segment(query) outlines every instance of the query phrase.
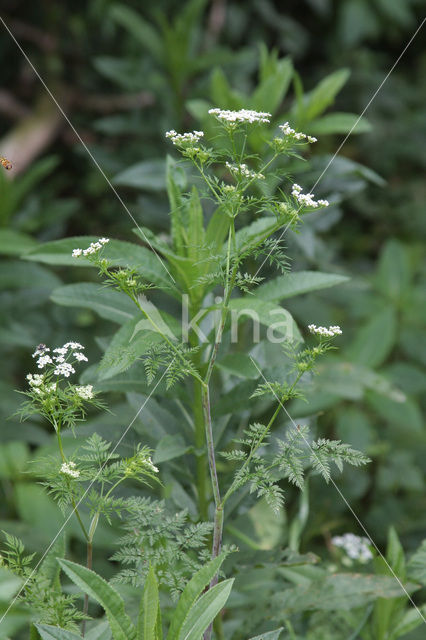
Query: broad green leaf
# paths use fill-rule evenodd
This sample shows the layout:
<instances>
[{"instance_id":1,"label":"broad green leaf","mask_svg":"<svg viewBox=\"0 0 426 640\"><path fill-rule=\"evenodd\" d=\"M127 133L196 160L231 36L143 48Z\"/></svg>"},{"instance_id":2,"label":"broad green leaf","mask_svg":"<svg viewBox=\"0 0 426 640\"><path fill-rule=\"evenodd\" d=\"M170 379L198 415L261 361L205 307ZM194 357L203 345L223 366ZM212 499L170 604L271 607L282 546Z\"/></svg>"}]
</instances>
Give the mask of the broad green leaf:
<instances>
[{"instance_id":1,"label":"broad green leaf","mask_svg":"<svg viewBox=\"0 0 426 640\"><path fill-rule=\"evenodd\" d=\"M284 629L282 626L281 628L268 632L262 633L262 634L255 637L253 637L249 640L279 640L281 633Z\"/></svg>"},{"instance_id":2,"label":"broad green leaf","mask_svg":"<svg viewBox=\"0 0 426 640\"><path fill-rule=\"evenodd\" d=\"M399 241L392 240L387 242L380 256L378 268L374 281L380 292L394 302L398 302L407 291L410 285L411 275L410 263L407 250Z\"/></svg>"},{"instance_id":3,"label":"broad green leaf","mask_svg":"<svg viewBox=\"0 0 426 640\"><path fill-rule=\"evenodd\" d=\"M191 447L186 444L183 438L179 433L174 435L166 435L159 441L154 453L153 460L154 463L159 463L180 457L190 451Z\"/></svg>"},{"instance_id":4,"label":"broad green leaf","mask_svg":"<svg viewBox=\"0 0 426 640\"><path fill-rule=\"evenodd\" d=\"M63 306L78 307L88 308L95 312L100 316L110 321L122 324L132 318L137 311L136 307L124 293L115 290L91 283L79 283L77 284L65 285L54 290L51 295L52 301Z\"/></svg>"},{"instance_id":5,"label":"broad green leaf","mask_svg":"<svg viewBox=\"0 0 426 640\"><path fill-rule=\"evenodd\" d=\"M194 260L198 261L203 258L205 237L203 211L197 189L193 187L188 204L188 225L186 230L187 246L187 255ZM203 269L203 265L199 264L200 268Z\"/></svg>"},{"instance_id":6,"label":"broad green leaf","mask_svg":"<svg viewBox=\"0 0 426 640\"><path fill-rule=\"evenodd\" d=\"M426 605L415 608L411 607L405 612L392 630L390 640L398 640L419 626L425 624L424 620L426 617Z\"/></svg>"},{"instance_id":7,"label":"broad green leaf","mask_svg":"<svg viewBox=\"0 0 426 640\"><path fill-rule=\"evenodd\" d=\"M252 96L250 100L250 107L256 110L274 113L280 106L286 94L292 78L293 72L293 65L291 59L288 57L277 62L274 72L262 79Z\"/></svg>"},{"instance_id":8,"label":"broad green leaf","mask_svg":"<svg viewBox=\"0 0 426 640\"><path fill-rule=\"evenodd\" d=\"M273 606L279 607L281 611L290 614L303 611L314 610L332 611L337 610L347 610L365 606L378 598L397 598L406 594L394 577L343 573L328 576L287 590L280 594L273 595ZM417 589L414 584L407 583L403 586L409 593Z\"/></svg>"},{"instance_id":9,"label":"broad green leaf","mask_svg":"<svg viewBox=\"0 0 426 640\"><path fill-rule=\"evenodd\" d=\"M275 217L270 216L258 219L236 232L236 244L238 251L242 252L258 246L273 233L279 229L282 225ZM226 256L227 246L226 242L223 248L223 252Z\"/></svg>"},{"instance_id":10,"label":"broad green leaf","mask_svg":"<svg viewBox=\"0 0 426 640\"><path fill-rule=\"evenodd\" d=\"M304 119L311 120L323 112L329 106L334 102L335 97L346 82L350 74L349 69L341 69L329 75L320 81L318 85L304 97Z\"/></svg>"},{"instance_id":11,"label":"broad green leaf","mask_svg":"<svg viewBox=\"0 0 426 640\"><path fill-rule=\"evenodd\" d=\"M426 540L423 540L422 544L417 550L411 557L407 565L407 572L410 578L420 582L424 585L426 585Z\"/></svg>"},{"instance_id":12,"label":"broad green leaf","mask_svg":"<svg viewBox=\"0 0 426 640\"><path fill-rule=\"evenodd\" d=\"M350 279L343 275L309 271L299 271L301 272L288 273L273 279L259 286L256 290L256 296L264 300L275 302L298 295L334 286L348 281Z\"/></svg>"},{"instance_id":13,"label":"broad green leaf","mask_svg":"<svg viewBox=\"0 0 426 640\"><path fill-rule=\"evenodd\" d=\"M424 430L422 413L417 402L411 398L407 398L403 401L396 401L388 397L384 396L370 390L366 396L367 401L374 409L377 413L390 423L399 428L401 432L412 430L420 433Z\"/></svg>"},{"instance_id":14,"label":"broad green leaf","mask_svg":"<svg viewBox=\"0 0 426 640\"><path fill-rule=\"evenodd\" d=\"M81 590L99 603L105 611L111 628L114 640L136 640L136 629L129 617L125 612L123 600L116 590L102 578L94 572L82 566L67 560L58 560L63 570L68 576Z\"/></svg>"},{"instance_id":15,"label":"broad green leaf","mask_svg":"<svg viewBox=\"0 0 426 640\"><path fill-rule=\"evenodd\" d=\"M42 624L35 624L35 626L42 639L43 640L81 640L81 635L66 630L59 627L55 627L50 625Z\"/></svg>"},{"instance_id":16,"label":"broad green leaf","mask_svg":"<svg viewBox=\"0 0 426 640\"><path fill-rule=\"evenodd\" d=\"M351 113L333 112L311 122L309 124L306 129L309 134L314 135L345 134L351 132L351 135L365 133L372 130L371 124L364 118Z\"/></svg>"},{"instance_id":17,"label":"broad green leaf","mask_svg":"<svg viewBox=\"0 0 426 640\"><path fill-rule=\"evenodd\" d=\"M282 342L283 335L288 340L298 342L304 341L294 320L289 312L285 309L273 303L258 299L253 296L231 299L229 306L231 313L231 331L233 335L232 339L238 339L238 323L242 320L249 319L253 326L253 342L259 341L259 323L268 327L268 337L271 341Z\"/></svg>"},{"instance_id":18,"label":"broad green leaf","mask_svg":"<svg viewBox=\"0 0 426 640\"><path fill-rule=\"evenodd\" d=\"M140 609L138 618L137 633L137 640L156 640L156 636L155 629L158 616L159 602L158 586L154 570L151 566L148 572L140 605Z\"/></svg>"},{"instance_id":19,"label":"broad green leaf","mask_svg":"<svg viewBox=\"0 0 426 640\"><path fill-rule=\"evenodd\" d=\"M229 232L230 220L229 216L219 207L212 216L207 226L205 239L206 241L206 245L213 248L214 252L218 251L222 246Z\"/></svg>"},{"instance_id":20,"label":"broad green leaf","mask_svg":"<svg viewBox=\"0 0 426 640\"><path fill-rule=\"evenodd\" d=\"M166 162L166 184L170 207L170 220L171 234L174 251L181 256L185 256L184 245L184 238L185 230L183 220L183 214L186 203L182 191L187 187L184 173L182 177L182 169L172 157L168 155Z\"/></svg>"},{"instance_id":21,"label":"broad green leaf","mask_svg":"<svg viewBox=\"0 0 426 640\"><path fill-rule=\"evenodd\" d=\"M2 442L0 446L0 478L16 479L22 476L26 469L25 468L28 463L30 452L28 447L24 442L17 440L13 441L7 442Z\"/></svg>"},{"instance_id":22,"label":"broad green leaf","mask_svg":"<svg viewBox=\"0 0 426 640\"><path fill-rule=\"evenodd\" d=\"M179 640L182 627L193 605L203 590L210 582L217 573L224 559L224 555L220 555L207 563L193 576L186 586L179 600L173 615L167 637L167 640Z\"/></svg>"},{"instance_id":23,"label":"broad green leaf","mask_svg":"<svg viewBox=\"0 0 426 640\"><path fill-rule=\"evenodd\" d=\"M348 351L349 357L353 362L366 365L372 368L376 367L383 363L393 348L396 340L397 320L394 308L388 307L382 311L373 316L357 333Z\"/></svg>"},{"instance_id":24,"label":"broad green leaf","mask_svg":"<svg viewBox=\"0 0 426 640\"><path fill-rule=\"evenodd\" d=\"M133 318L124 323L114 335L104 354L101 362L98 380L102 381L116 376L130 367L144 354L153 346L163 341L161 334L148 327L148 321L140 319L141 313Z\"/></svg>"},{"instance_id":25,"label":"broad green leaf","mask_svg":"<svg viewBox=\"0 0 426 640\"><path fill-rule=\"evenodd\" d=\"M231 88L225 74L221 68L216 67L213 71L211 75L210 92L210 96L213 104L223 109L239 110L244 106L240 95Z\"/></svg>"},{"instance_id":26,"label":"broad green leaf","mask_svg":"<svg viewBox=\"0 0 426 640\"><path fill-rule=\"evenodd\" d=\"M85 636L85 640L110 640L111 636L111 631L110 631L108 622L104 621L97 625L88 632L87 632Z\"/></svg>"},{"instance_id":27,"label":"broad green leaf","mask_svg":"<svg viewBox=\"0 0 426 640\"><path fill-rule=\"evenodd\" d=\"M21 255L32 249L38 243L33 238L23 233L10 229L0 229L0 254L7 255Z\"/></svg>"},{"instance_id":28,"label":"broad green leaf","mask_svg":"<svg viewBox=\"0 0 426 640\"><path fill-rule=\"evenodd\" d=\"M163 159L154 159L140 162L133 165L116 175L112 181L114 185L127 187L131 187L147 191L165 191L166 187L165 167L165 163Z\"/></svg>"},{"instance_id":29,"label":"broad green leaf","mask_svg":"<svg viewBox=\"0 0 426 640\"><path fill-rule=\"evenodd\" d=\"M190 610L179 634L179 640L199 640L204 632L224 606L230 594L234 579L228 579L216 585L205 593L193 606Z\"/></svg>"},{"instance_id":30,"label":"broad green leaf","mask_svg":"<svg viewBox=\"0 0 426 640\"><path fill-rule=\"evenodd\" d=\"M164 53L164 47L162 39L157 31L153 27L151 23L143 19L140 12L137 12L131 8L122 4L113 4L109 11L110 17L127 30L144 48L148 50L157 61L161 60Z\"/></svg>"},{"instance_id":31,"label":"broad green leaf","mask_svg":"<svg viewBox=\"0 0 426 640\"><path fill-rule=\"evenodd\" d=\"M39 265L29 264L20 260L5 260L0 263L0 289L17 289L21 288L26 289L36 290L38 296L45 296L52 289L61 285L61 280L53 273L47 269Z\"/></svg>"},{"instance_id":32,"label":"broad green leaf","mask_svg":"<svg viewBox=\"0 0 426 640\"><path fill-rule=\"evenodd\" d=\"M103 255L110 261L111 265L131 268L135 269L146 281L151 282L160 287L169 289L177 298L179 295L168 272L168 268L165 260L151 250L138 244L112 239L103 249ZM69 266L84 267L92 266L89 261L81 257L77 259L72 257L72 251L76 248L85 248L95 241L99 238L92 236L68 238L39 245L24 256L25 259L50 264ZM141 240L148 244L147 236L143 233L139 233Z\"/></svg>"},{"instance_id":33,"label":"broad green leaf","mask_svg":"<svg viewBox=\"0 0 426 640\"><path fill-rule=\"evenodd\" d=\"M10 601L15 595L21 586L23 582L23 580L6 569L0 566L0 601Z\"/></svg>"},{"instance_id":34,"label":"broad green leaf","mask_svg":"<svg viewBox=\"0 0 426 640\"><path fill-rule=\"evenodd\" d=\"M252 359L247 355L243 353L229 353L218 361L216 361L216 366L221 369L238 377L249 379L257 379L260 375L259 371L253 363Z\"/></svg>"}]
</instances>

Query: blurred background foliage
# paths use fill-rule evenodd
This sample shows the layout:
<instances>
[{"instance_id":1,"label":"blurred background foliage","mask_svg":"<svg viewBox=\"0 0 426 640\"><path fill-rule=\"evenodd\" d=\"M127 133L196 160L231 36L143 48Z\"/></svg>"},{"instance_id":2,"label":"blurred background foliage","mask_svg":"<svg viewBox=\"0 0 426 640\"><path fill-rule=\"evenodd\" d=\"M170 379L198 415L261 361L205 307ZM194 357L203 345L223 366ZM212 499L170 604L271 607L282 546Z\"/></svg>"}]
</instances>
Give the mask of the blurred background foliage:
<instances>
[{"instance_id":1,"label":"blurred background foliage","mask_svg":"<svg viewBox=\"0 0 426 640\"><path fill-rule=\"evenodd\" d=\"M422 417L426 387L425 296L425 223L426 113L426 55L420 34L412 43L331 165L333 155L372 97L424 17L425 0L295 0L284 3L268 0L160 1L155 4L98 0L62 3L3 0L3 17L139 225L167 235L169 224L165 177L166 131L206 127L205 116L208 106L260 108L319 138L308 170L299 160L283 168L308 189L326 170L314 193L333 202L327 212L309 214L298 234L287 235L287 250L294 270L322 270L351 277L346 284L289 300L287 307L301 325L339 323L344 330L339 351L325 362L306 403L295 402L289 411L295 419L310 416L321 436L341 438L366 452L374 460L365 470L345 471L339 486L378 544L385 544L388 528L393 523L407 552L419 545L426 527L426 439ZM32 551L47 545L62 518L28 472L28 459L46 454L52 447L51 436L39 422L20 424L12 417L21 399L13 390L23 388L25 374L32 369L31 351L39 343L60 344L72 338L86 344L92 362L98 361L112 330L111 323L89 309L63 307L51 301L52 290L81 280L81 270L21 260L20 256L43 242L76 235L108 236L131 241L134 224L6 31L1 25L0 153L13 163L13 171L0 171L0 417L0 528L21 536ZM324 543L335 530L357 530L354 519L336 493L314 478L310 485L310 514L303 526L302 549L328 555ZM289 492L286 516L263 527L258 523L268 516L258 510L244 515L227 534L244 547L239 531L248 531L260 549L290 542L301 509L297 493ZM99 421L104 437L113 439L119 425L129 423L141 395L124 397L113 385L113 416L92 419L83 429L90 434ZM128 448L143 434L164 435L163 420L178 429L166 399L151 402L127 443ZM191 508L191 500L173 485L174 465L166 490L177 506ZM106 528L99 541L97 566L106 562L114 535ZM252 384L231 376L226 382L230 397L235 399L239 384ZM268 367L278 366L276 350L263 346ZM79 544L77 528L70 522L70 536ZM259 152L262 138L254 136L250 143ZM85 269L86 282L96 275Z\"/></svg>"}]
</instances>

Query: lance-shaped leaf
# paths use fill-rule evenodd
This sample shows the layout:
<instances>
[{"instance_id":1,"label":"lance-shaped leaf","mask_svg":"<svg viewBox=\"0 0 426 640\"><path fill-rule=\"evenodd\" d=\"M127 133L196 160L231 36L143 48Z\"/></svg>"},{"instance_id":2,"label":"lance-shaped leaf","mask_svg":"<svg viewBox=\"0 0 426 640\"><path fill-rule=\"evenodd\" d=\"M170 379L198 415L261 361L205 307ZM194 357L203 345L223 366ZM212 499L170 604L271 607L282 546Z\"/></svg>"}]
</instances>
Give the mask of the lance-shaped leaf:
<instances>
[{"instance_id":1,"label":"lance-shaped leaf","mask_svg":"<svg viewBox=\"0 0 426 640\"><path fill-rule=\"evenodd\" d=\"M231 591L234 579L228 579L216 585L205 593L192 607L186 619L179 635L179 640L199 640L204 632L224 606L228 598Z\"/></svg>"},{"instance_id":2,"label":"lance-shaped leaf","mask_svg":"<svg viewBox=\"0 0 426 640\"><path fill-rule=\"evenodd\" d=\"M123 600L116 590L102 578L94 572L82 566L68 560L58 560L62 568L71 580L86 593L100 604L105 611L111 628L114 640L136 640L136 629L129 617L125 612Z\"/></svg>"}]
</instances>

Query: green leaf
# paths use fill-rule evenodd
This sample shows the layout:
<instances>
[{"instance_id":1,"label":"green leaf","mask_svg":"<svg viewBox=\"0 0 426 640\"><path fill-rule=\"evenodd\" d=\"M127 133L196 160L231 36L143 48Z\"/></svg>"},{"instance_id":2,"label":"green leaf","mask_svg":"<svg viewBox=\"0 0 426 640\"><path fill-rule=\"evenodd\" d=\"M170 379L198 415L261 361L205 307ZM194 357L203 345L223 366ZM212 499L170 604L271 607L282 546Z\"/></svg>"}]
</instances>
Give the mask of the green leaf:
<instances>
[{"instance_id":1,"label":"green leaf","mask_svg":"<svg viewBox=\"0 0 426 640\"><path fill-rule=\"evenodd\" d=\"M260 286L256 290L256 296L264 300L275 302L301 294L326 288L347 282L349 278L343 275L309 271L299 271L301 272L289 273L275 278Z\"/></svg>"},{"instance_id":2,"label":"green leaf","mask_svg":"<svg viewBox=\"0 0 426 640\"><path fill-rule=\"evenodd\" d=\"M332 611L337 610L348 610L359 607L363 607L378 598L396 598L406 595L399 583L392 577L343 573L326 576L320 579L287 590L280 594L273 595L273 606L279 607L283 613L290 614L303 611L314 610ZM416 585L408 583L403 586L409 593L416 589Z\"/></svg>"},{"instance_id":3,"label":"green leaf","mask_svg":"<svg viewBox=\"0 0 426 640\"><path fill-rule=\"evenodd\" d=\"M86 267L91 264L85 259L81 258L77 259L72 257L72 251L76 248L86 248L93 242L97 241L99 237L93 236L76 236L37 245L29 251L22 257L26 260L41 262L47 264L57 265Z\"/></svg>"},{"instance_id":4,"label":"green leaf","mask_svg":"<svg viewBox=\"0 0 426 640\"><path fill-rule=\"evenodd\" d=\"M424 429L423 422L422 413L417 402L410 398L407 398L403 401L396 401L388 397L384 396L370 390L366 396L368 402L378 414L386 420L400 429L401 433L411 430L421 433Z\"/></svg>"},{"instance_id":5,"label":"green leaf","mask_svg":"<svg viewBox=\"0 0 426 640\"><path fill-rule=\"evenodd\" d=\"M63 306L78 307L88 308L95 312L100 316L110 321L122 324L132 318L135 314L137 310L135 306L131 301L124 293L108 288L103 287L92 283L79 283L77 284L65 285L54 290L51 295L52 301Z\"/></svg>"},{"instance_id":6,"label":"green leaf","mask_svg":"<svg viewBox=\"0 0 426 640\"><path fill-rule=\"evenodd\" d=\"M406 248L400 242L392 240L387 242L380 256L377 274L374 279L376 285L380 292L394 302L398 302L407 291L410 285L411 275L409 256Z\"/></svg>"},{"instance_id":7,"label":"green leaf","mask_svg":"<svg viewBox=\"0 0 426 640\"><path fill-rule=\"evenodd\" d=\"M137 635L137 640L156 640L156 636L155 629L158 616L159 602L158 586L154 570L151 565L146 579L143 593L140 605L140 609L138 618Z\"/></svg>"},{"instance_id":8,"label":"green leaf","mask_svg":"<svg viewBox=\"0 0 426 640\"><path fill-rule=\"evenodd\" d=\"M164 159L154 159L137 163L129 167L115 176L112 182L117 186L122 186L135 188L147 191L165 191L166 187L166 179L165 172L166 168Z\"/></svg>"},{"instance_id":9,"label":"green leaf","mask_svg":"<svg viewBox=\"0 0 426 640\"><path fill-rule=\"evenodd\" d=\"M190 451L191 447L186 444L183 438L179 433L175 435L166 435L159 441L154 453L153 460L155 464L180 457Z\"/></svg>"},{"instance_id":10,"label":"green leaf","mask_svg":"<svg viewBox=\"0 0 426 640\"><path fill-rule=\"evenodd\" d=\"M263 78L250 99L250 107L256 110L274 113L280 106L286 94L293 75L293 65L291 59L288 57L277 62L273 73Z\"/></svg>"},{"instance_id":11,"label":"green leaf","mask_svg":"<svg viewBox=\"0 0 426 640\"><path fill-rule=\"evenodd\" d=\"M88 632L87 632L85 636L85 640L110 640L111 636L111 631L110 631L108 622L104 621L97 625Z\"/></svg>"},{"instance_id":12,"label":"green leaf","mask_svg":"<svg viewBox=\"0 0 426 640\"><path fill-rule=\"evenodd\" d=\"M349 359L358 364L363 364L372 368L376 367L383 363L393 348L396 340L397 320L395 312L392 307L387 307L382 311L374 315L357 333L348 351L349 355Z\"/></svg>"},{"instance_id":13,"label":"green leaf","mask_svg":"<svg viewBox=\"0 0 426 640\"><path fill-rule=\"evenodd\" d=\"M66 560L58 560L63 570L74 583L84 592L94 599L102 606L106 613L112 632L114 640L136 640L136 629L129 617L125 612L124 603L121 597L115 589L94 572L73 562Z\"/></svg>"},{"instance_id":14,"label":"green leaf","mask_svg":"<svg viewBox=\"0 0 426 640\"><path fill-rule=\"evenodd\" d=\"M281 633L284 629L282 626L281 628L268 632L262 634L255 637L253 637L249 640L278 640L281 634Z\"/></svg>"},{"instance_id":15,"label":"green leaf","mask_svg":"<svg viewBox=\"0 0 426 640\"><path fill-rule=\"evenodd\" d=\"M81 640L81 635L66 630L59 627L55 627L50 625L42 624L35 624L35 626L42 639L43 640Z\"/></svg>"},{"instance_id":16,"label":"green leaf","mask_svg":"<svg viewBox=\"0 0 426 640\"><path fill-rule=\"evenodd\" d=\"M407 572L410 578L420 582L424 585L426 585L426 540L423 540L422 544L417 550L411 557L407 565Z\"/></svg>"},{"instance_id":17,"label":"green leaf","mask_svg":"<svg viewBox=\"0 0 426 640\"><path fill-rule=\"evenodd\" d=\"M259 331L258 323L268 327L268 337L271 341L282 342L283 335L288 340L302 343L303 339L297 326L290 313L284 308L273 303L258 299L254 297L244 297L232 299L229 305L231 312L231 321L232 329L235 333L238 322L242 319L244 320L248 318L253 323L253 340L257 342Z\"/></svg>"},{"instance_id":18,"label":"green leaf","mask_svg":"<svg viewBox=\"0 0 426 640\"><path fill-rule=\"evenodd\" d=\"M349 69L341 69L329 75L325 78L310 92L304 97L304 110L303 117L308 121L313 119L324 111L329 106L334 102L335 97L346 82L350 74Z\"/></svg>"},{"instance_id":19,"label":"green leaf","mask_svg":"<svg viewBox=\"0 0 426 640\"><path fill-rule=\"evenodd\" d=\"M247 355L243 353L231 353L226 355L218 361L216 361L216 366L221 369L238 377L249 379L257 379L260 375L259 371L253 363L252 359Z\"/></svg>"},{"instance_id":20,"label":"green leaf","mask_svg":"<svg viewBox=\"0 0 426 640\"><path fill-rule=\"evenodd\" d=\"M149 22L143 19L140 12L137 12L131 8L122 4L113 4L109 12L110 17L127 30L144 48L148 50L157 61L161 61L164 50L164 45L161 37Z\"/></svg>"},{"instance_id":21,"label":"green leaf","mask_svg":"<svg viewBox=\"0 0 426 640\"><path fill-rule=\"evenodd\" d=\"M7 255L20 255L32 249L38 243L34 239L26 234L10 229L0 229L0 254Z\"/></svg>"},{"instance_id":22,"label":"green leaf","mask_svg":"<svg viewBox=\"0 0 426 640\"><path fill-rule=\"evenodd\" d=\"M191 579L186 586L179 600L173 615L167 637L167 640L179 640L182 627L193 605L203 590L210 582L217 573L225 557L223 554L211 560L200 569Z\"/></svg>"},{"instance_id":23,"label":"green leaf","mask_svg":"<svg viewBox=\"0 0 426 640\"><path fill-rule=\"evenodd\" d=\"M369 132L372 130L371 124L364 118L352 113L333 112L311 122L309 124L306 128L307 133L314 135L346 134L351 132L351 135Z\"/></svg>"},{"instance_id":24,"label":"green leaf","mask_svg":"<svg viewBox=\"0 0 426 640\"><path fill-rule=\"evenodd\" d=\"M23 582L23 580L6 569L0 566L0 601L10 601L15 595L17 593Z\"/></svg>"},{"instance_id":25,"label":"green leaf","mask_svg":"<svg viewBox=\"0 0 426 640\"><path fill-rule=\"evenodd\" d=\"M230 594L234 579L228 579L216 585L205 593L193 606L190 610L178 637L181 640L200 640L204 632L224 606Z\"/></svg>"},{"instance_id":26,"label":"green leaf","mask_svg":"<svg viewBox=\"0 0 426 640\"><path fill-rule=\"evenodd\" d=\"M422 624L424 624L424 618L426 618L426 604L415 609L412 607L406 611L396 625L392 630L391 640L396 640L403 637L408 633Z\"/></svg>"}]
</instances>

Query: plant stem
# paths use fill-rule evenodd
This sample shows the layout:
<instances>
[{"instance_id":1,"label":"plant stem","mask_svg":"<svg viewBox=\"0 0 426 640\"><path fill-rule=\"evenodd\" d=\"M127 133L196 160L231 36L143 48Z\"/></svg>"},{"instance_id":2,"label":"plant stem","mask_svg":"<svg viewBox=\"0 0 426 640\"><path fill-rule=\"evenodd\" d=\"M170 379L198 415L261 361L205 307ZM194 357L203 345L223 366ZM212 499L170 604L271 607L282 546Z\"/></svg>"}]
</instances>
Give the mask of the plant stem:
<instances>
[{"instance_id":1,"label":"plant stem","mask_svg":"<svg viewBox=\"0 0 426 640\"><path fill-rule=\"evenodd\" d=\"M92 556L93 550L92 541L88 539L87 543L86 564L87 569L92 569ZM88 603L89 597L87 593L84 596L83 614L87 615L88 611ZM85 636L86 620L82 620L82 625L81 632L83 637Z\"/></svg>"}]
</instances>

